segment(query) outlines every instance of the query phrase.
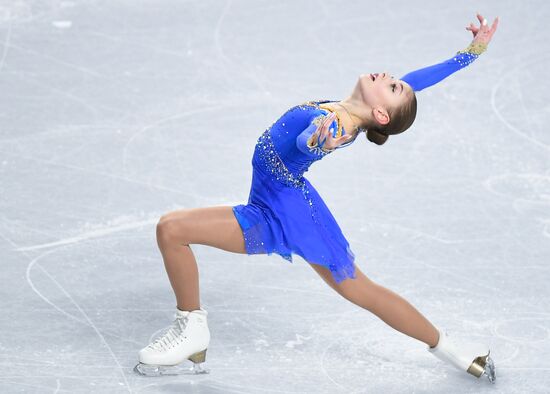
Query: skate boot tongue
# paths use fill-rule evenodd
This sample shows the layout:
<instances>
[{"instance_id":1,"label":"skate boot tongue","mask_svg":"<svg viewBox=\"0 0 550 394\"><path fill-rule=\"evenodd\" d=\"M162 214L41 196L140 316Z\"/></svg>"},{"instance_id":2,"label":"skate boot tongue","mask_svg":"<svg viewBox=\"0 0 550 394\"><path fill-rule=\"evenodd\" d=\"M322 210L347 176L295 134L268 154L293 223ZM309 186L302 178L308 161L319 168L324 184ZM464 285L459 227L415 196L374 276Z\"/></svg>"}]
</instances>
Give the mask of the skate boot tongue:
<instances>
[{"instance_id":1,"label":"skate boot tongue","mask_svg":"<svg viewBox=\"0 0 550 394\"><path fill-rule=\"evenodd\" d=\"M176 318L189 317L190 314L195 315L201 315L206 317L208 314L208 312L202 308L196 310L190 311L183 311L178 308L176 310L175 316Z\"/></svg>"},{"instance_id":2,"label":"skate boot tongue","mask_svg":"<svg viewBox=\"0 0 550 394\"><path fill-rule=\"evenodd\" d=\"M190 311L183 311L177 308L176 310L175 317L178 318L182 318L188 316L188 313L189 315Z\"/></svg>"}]
</instances>

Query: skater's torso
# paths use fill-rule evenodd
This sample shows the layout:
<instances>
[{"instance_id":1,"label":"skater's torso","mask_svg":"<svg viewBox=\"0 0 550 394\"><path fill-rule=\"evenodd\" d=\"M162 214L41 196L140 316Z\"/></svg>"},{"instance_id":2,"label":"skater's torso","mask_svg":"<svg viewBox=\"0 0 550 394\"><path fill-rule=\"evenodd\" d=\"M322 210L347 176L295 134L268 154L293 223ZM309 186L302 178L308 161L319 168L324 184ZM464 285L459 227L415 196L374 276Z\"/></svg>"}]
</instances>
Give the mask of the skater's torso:
<instances>
[{"instance_id":1,"label":"skater's torso","mask_svg":"<svg viewBox=\"0 0 550 394\"><path fill-rule=\"evenodd\" d=\"M258 140L252 162L254 166L273 172L286 173L281 176L288 178L292 175L296 178L300 178L313 162L319 160L306 155L297 148L296 141L297 137L312 123L320 125L323 118L334 109L327 99L318 101L309 101L293 107L288 110L267 129L263 133ZM346 131L337 117L329 127L334 137L345 135Z\"/></svg>"}]
</instances>

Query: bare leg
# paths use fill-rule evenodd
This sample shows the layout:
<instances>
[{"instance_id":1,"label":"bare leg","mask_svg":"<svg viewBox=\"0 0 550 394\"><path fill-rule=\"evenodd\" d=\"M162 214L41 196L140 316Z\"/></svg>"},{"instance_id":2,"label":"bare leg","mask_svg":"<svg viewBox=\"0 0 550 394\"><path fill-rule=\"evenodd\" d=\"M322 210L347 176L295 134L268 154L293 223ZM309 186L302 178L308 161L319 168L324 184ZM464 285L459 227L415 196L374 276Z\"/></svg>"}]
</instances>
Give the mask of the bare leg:
<instances>
[{"instance_id":1,"label":"bare leg","mask_svg":"<svg viewBox=\"0 0 550 394\"><path fill-rule=\"evenodd\" d=\"M405 334L421 341L432 347L436 345L439 339L439 334L436 328L416 309L407 301L399 295L384 287L375 283L368 278L355 265L356 275L355 279L348 278L337 284L332 277L329 269L317 264L310 263L310 265L324 280L328 284L337 292L345 298L357 305L366 309L373 313L393 328Z\"/></svg>"},{"instance_id":2,"label":"bare leg","mask_svg":"<svg viewBox=\"0 0 550 394\"><path fill-rule=\"evenodd\" d=\"M170 212L161 217L156 228L157 242L161 252L169 279L177 300L177 309L188 311L200 309L198 267L193 253L189 244L200 244L207 245L235 253L246 253L243 234L241 229L235 217L231 206L215 206L203 208L183 209Z\"/></svg>"}]
</instances>

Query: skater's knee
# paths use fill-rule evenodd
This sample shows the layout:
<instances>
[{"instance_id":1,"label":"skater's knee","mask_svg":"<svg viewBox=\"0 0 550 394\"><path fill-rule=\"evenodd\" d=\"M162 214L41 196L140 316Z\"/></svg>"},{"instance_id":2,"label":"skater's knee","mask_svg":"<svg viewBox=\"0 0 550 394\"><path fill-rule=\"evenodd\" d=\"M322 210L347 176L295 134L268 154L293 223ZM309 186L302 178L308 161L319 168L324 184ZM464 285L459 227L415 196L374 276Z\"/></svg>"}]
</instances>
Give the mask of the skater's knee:
<instances>
[{"instance_id":1,"label":"skater's knee","mask_svg":"<svg viewBox=\"0 0 550 394\"><path fill-rule=\"evenodd\" d=\"M159 243L173 243L184 244L186 241L186 236L187 232L186 227L186 221L181 216L176 220L175 218L171 218L169 214L164 214L159 220L156 226L156 233L157 239Z\"/></svg>"}]
</instances>

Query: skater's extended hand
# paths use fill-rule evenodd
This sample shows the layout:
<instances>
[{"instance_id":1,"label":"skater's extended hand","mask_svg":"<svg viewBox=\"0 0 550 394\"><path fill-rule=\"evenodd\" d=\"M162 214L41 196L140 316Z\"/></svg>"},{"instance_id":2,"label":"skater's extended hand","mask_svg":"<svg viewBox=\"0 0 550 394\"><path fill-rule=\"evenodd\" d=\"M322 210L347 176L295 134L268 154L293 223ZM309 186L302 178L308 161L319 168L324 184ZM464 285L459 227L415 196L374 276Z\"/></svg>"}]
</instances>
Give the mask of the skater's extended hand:
<instances>
[{"instance_id":1,"label":"skater's extended hand","mask_svg":"<svg viewBox=\"0 0 550 394\"><path fill-rule=\"evenodd\" d=\"M335 113L332 112L324 118L322 122L316 130L312 135L312 139L313 143L318 142L319 147L325 150L332 150L344 143L347 142L353 138L351 134L343 135L339 137L333 137L332 133L329 129L329 127L336 117Z\"/></svg>"},{"instance_id":2,"label":"skater's extended hand","mask_svg":"<svg viewBox=\"0 0 550 394\"><path fill-rule=\"evenodd\" d=\"M472 43L477 43L488 44L491 40L493 35L496 30L499 20L498 15L493 22L490 29L486 19L482 16L478 12L477 17L480 23L480 27L476 27L472 22L465 30L470 30L474 37Z\"/></svg>"}]
</instances>

